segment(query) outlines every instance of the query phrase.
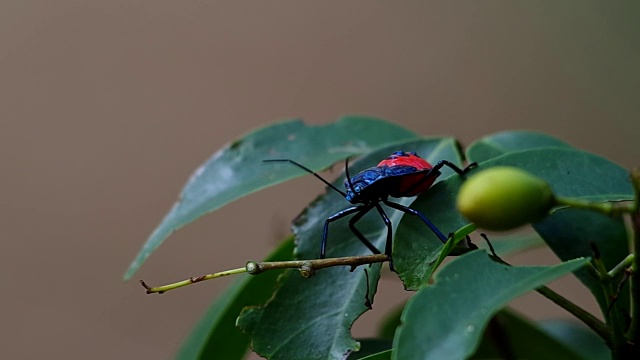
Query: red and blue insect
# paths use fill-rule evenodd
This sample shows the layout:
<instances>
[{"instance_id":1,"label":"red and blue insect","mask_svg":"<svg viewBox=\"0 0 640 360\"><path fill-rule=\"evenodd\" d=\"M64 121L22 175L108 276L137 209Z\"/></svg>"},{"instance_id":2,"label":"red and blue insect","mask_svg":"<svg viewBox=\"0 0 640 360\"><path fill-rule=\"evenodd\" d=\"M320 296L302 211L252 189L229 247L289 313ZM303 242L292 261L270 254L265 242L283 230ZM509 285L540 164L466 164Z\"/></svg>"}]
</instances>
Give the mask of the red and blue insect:
<instances>
[{"instance_id":1,"label":"red and blue insect","mask_svg":"<svg viewBox=\"0 0 640 360\"><path fill-rule=\"evenodd\" d=\"M375 254L381 253L354 225L374 207L382 218L387 229L386 241L384 254L390 258L390 266L393 270L393 265L391 261L392 245L392 224L380 203L392 208L420 218L425 224L442 242L446 242L447 238L428 218L418 211L403 205L391 201L387 198L413 197L428 190L441 174L440 170L443 166L447 166L460 175L464 175L477 164L472 163L462 169L447 160L440 160L434 166L413 152L397 151L393 153L374 167L366 169L351 177L348 170L348 158L345 164L346 179L344 184L346 192L339 189L327 181L315 172L300 164L290 159L277 159L263 160L267 162L288 162L310 173L341 195L353 205L332 215L326 219L323 230L320 254L320 258L325 258L329 226L333 222L349 215L355 214L348 223L351 230L365 246Z\"/></svg>"}]
</instances>

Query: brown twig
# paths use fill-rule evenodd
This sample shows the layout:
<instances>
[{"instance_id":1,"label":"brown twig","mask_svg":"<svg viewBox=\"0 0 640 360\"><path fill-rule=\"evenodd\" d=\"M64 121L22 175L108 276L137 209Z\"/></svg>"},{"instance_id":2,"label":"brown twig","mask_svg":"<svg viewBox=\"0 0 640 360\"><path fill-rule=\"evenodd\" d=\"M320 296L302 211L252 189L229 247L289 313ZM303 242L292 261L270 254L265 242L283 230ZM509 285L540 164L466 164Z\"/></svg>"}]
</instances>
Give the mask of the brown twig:
<instances>
[{"instance_id":1,"label":"brown twig","mask_svg":"<svg viewBox=\"0 0 640 360\"><path fill-rule=\"evenodd\" d=\"M377 254L373 255L309 260L262 262L249 261L244 268L240 268L194 277L174 283L155 287L148 286L143 280L140 280L141 285L146 289L147 294L157 293L162 294L168 291L196 283L225 276L243 273L247 273L252 275L256 275L269 270L293 268L298 269L303 277L308 278L312 276L316 270L337 266L350 266L352 271L358 266L368 264L379 263L384 262L389 260L388 256L383 254Z\"/></svg>"}]
</instances>

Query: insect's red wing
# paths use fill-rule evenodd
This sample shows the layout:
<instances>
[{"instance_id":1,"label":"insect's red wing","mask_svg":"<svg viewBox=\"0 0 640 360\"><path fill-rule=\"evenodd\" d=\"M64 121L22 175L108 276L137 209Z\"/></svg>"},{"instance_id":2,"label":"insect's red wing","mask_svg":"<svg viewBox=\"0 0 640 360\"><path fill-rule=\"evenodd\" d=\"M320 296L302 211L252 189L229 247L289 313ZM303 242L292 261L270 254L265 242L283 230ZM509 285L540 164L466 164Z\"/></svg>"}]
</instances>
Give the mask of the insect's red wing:
<instances>
[{"instance_id":1,"label":"insect's red wing","mask_svg":"<svg viewBox=\"0 0 640 360\"><path fill-rule=\"evenodd\" d=\"M436 176L426 176L429 171L433 166L428 162L413 152L396 151L377 165L380 167L385 166L389 167L388 173L390 173L388 181L389 191L389 195L393 197L408 197L415 196L429 189L435 181Z\"/></svg>"},{"instance_id":2,"label":"insect's red wing","mask_svg":"<svg viewBox=\"0 0 640 360\"><path fill-rule=\"evenodd\" d=\"M394 177L395 183L394 189L391 189L390 196L395 197L410 197L415 196L428 190L432 186L436 179L436 177L431 174L427 177L428 170L425 170Z\"/></svg>"},{"instance_id":3,"label":"insect's red wing","mask_svg":"<svg viewBox=\"0 0 640 360\"><path fill-rule=\"evenodd\" d=\"M398 151L394 153L384 160L379 163L378 166L387 166L391 167L400 165L405 166L410 166L414 167L418 171L427 170L432 168L432 165L428 162L414 153L410 153Z\"/></svg>"}]
</instances>

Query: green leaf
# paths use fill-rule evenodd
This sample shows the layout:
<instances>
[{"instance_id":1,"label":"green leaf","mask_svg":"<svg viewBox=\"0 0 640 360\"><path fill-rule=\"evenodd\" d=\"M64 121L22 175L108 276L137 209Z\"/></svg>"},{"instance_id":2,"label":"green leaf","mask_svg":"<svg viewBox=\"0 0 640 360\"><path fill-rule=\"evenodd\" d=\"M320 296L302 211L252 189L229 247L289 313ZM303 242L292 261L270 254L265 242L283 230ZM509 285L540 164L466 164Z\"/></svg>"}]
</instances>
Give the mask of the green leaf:
<instances>
[{"instance_id":1,"label":"green leaf","mask_svg":"<svg viewBox=\"0 0 640 360\"><path fill-rule=\"evenodd\" d=\"M619 166L599 156L583 151L559 148L542 148L515 152L511 152L484 162L470 172L468 176L472 176L475 172L495 166L514 166L530 172L542 178L550 184L554 192L558 195L596 201L606 201L629 200L633 198L633 191L626 171ZM429 232L421 221L412 216L404 216L401 221L394 242L394 256L396 268L407 289L414 290L427 283L431 273L431 265L438 257L443 246L439 239ZM420 196L411 204L412 208L421 212L435 224L445 234L461 229L469 224L457 211L455 207L456 197L463 180L460 176L454 175L439 183ZM547 219L552 218L563 211L558 211ZM541 234L552 248L552 244ZM561 258L566 261L572 257Z\"/></svg>"},{"instance_id":2,"label":"green leaf","mask_svg":"<svg viewBox=\"0 0 640 360\"><path fill-rule=\"evenodd\" d=\"M609 217L596 212L573 209L560 209L532 226L561 260L567 260L578 257L592 256L590 243L594 243L599 249L605 266L610 270L628 255L628 239L623 219L619 217ZM573 197L595 201L632 200L634 195L628 172L623 168L601 157L584 152L563 151L553 158L553 164L564 176L554 178L549 171L536 174L549 181L556 194L567 197ZM582 283L587 286L597 299L603 313L607 311L606 299L600 283L584 269L575 273ZM617 305L623 309L629 310L628 288L624 288Z\"/></svg>"},{"instance_id":3,"label":"green leaf","mask_svg":"<svg viewBox=\"0 0 640 360\"><path fill-rule=\"evenodd\" d=\"M377 353L362 357L359 357L355 359L366 360L390 360L391 358L392 350L390 349L388 350L382 351Z\"/></svg>"},{"instance_id":4,"label":"green leaf","mask_svg":"<svg viewBox=\"0 0 640 360\"><path fill-rule=\"evenodd\" d=\"M556 211L542 221L533 225L535 229L559 258L563 260L584 256L593 256L590 243L594 243L599 249L603 262L607 269L611 269L628 255L628 238L624 221L621 217L615 218L591 211L574 209L562 209ZM603 314L608 311L607 300L600 282L584 268L574 274L590 290L597 300ZM619 295L617 306L627 312L625 316L629 314L630 309L628 287L624 287Z\"/></svg>"},{"instance_id":5,"label":"green leaf","mask_svg":"<svg viewBox=\"0 0 640 360\"><path fill-rule=\"evenodd\" d=\"M424 278L429 278L445 260L449 256L459 256L472 250L470 244L466 244L465 241L470 234L478 228L472 223L461 228L450 236L450 238L441 250L436 260L430 264L428 271L424 276ZM509 252L513 252L521 250L533 245L531 240L523 239L513 239L515 240L506 239L512 241L509 245L502 241L498 241L492 245L496 254L502 253L504 255L508 255ZM489 245L483 242L479 248L485 247L490 251ZM543 244L542 239L538 237L536 238Z\"/></svg>"},{"instance_id":6,"label":"green leaf","mask_svg":"<svg viewBox=\"0 0 640 360\"><path fill-rule=\"evenodd\" d=\"M466 150L466 155L470 162L482 162L510 152L549 147L571 148L571 145L561 140L546 134L536 132L519 130L517 131L508 131L496 133L482 138L472 143Z\"/></svg>"},{"instance_id":7,"label":"green leaf","mask_svg":"<svg viewBox=\"0 0 640 360\"><path fill-rule=\"evenodd\" d=\"M262 303L270 298L276 283L276 279L283 271L269 271L259 275L251 275L243 274L222 294L215 301L200 320L182 346L175 358L180 360L213 359L239 360L243 359L249 347L249 338L235 326L236 320L243 307ZM291 236L267 257L264 261L278 261L291 260L293 256L293 237Z\"/></svg>"},{"instance_id":8,"label":"green leaf","mask_svg":"<svg viewBox=\"0 0 640 360\"><path fill-rule=\"evenodd\" d=\"M505 257L509 255L541 246L545 244L542 238L536 233L531 232L524 234L514 234L499 236L492 236L490 240L495 251L500 256ZM381 321L378 330L377 335L382 338L393 338L396 330L401 322L400 318L406 304L403 303L387 313ZM476 244L480 249L485 249L489 252L489 246L483 241Z\"/></svg>"},{"instance_id":9,"label":"green leaf","mask_svg":"<svg viewBox=\"0 0 640 360\"><path fill-rule=\"evenodd\" d=\"M368 152L383 145L416 138L415 134L406 129L388 122L371 118L355 116L349 116L327 125L309 126L298 120L281 122L254 131L229 144L215 154L194 172L181 192L180 198L149 237L123 277L129 280L154 250L158 248L171 233L209 212L213 211L234 200L259 190L305 174L301 169L290 166L281 166L263 163L263 159L291 158L314 170L324 169L336 162L349 156Z\"/></svg>"},{"instance_id":10,"label":"green leaf","mask_svg":"<svg viewBox=\"0 0 640 360\"><path fill-rule=\"evenodd\" d=\"M365 311L366 278L362 266L351 273L347 267L319 270L311 279L304 279L295 271L288 272L283 276L280 287L274 296L265 306L246 310L239 319L240 327L252 335L252 348L260 355L271 359L304 360L323 359L342 359L351 352L359 349L358 343L352 338L349 330L356 318ZM297 219L294 225L296 237L296 256L301 259L313 259L319 257L323 226L327 217L351 205L341 195L332 191L316 199ZM375 151L356 162L349 169L351 174L375 165L394 151L402 149L428 155L427 160L447 158L454 161L458 155L456 142L450 138L438 138L413 141ZM348 228L348 219L330 223L326 257L362 255L371 253ZM358 228L378 248L383 249L386 238L386 228L378 213L372 211L357 223ZM369 274L370 300L375 293L379 276L380 263L366 268ZM402 213L395 211L388 213L390 220L395 224ZM333 182L337 186L342 186L344 176Z\"/></svg>"},{"instance_id":11,"label":"green leaf","mask_svg":"<svg viewBox=\"0 0 640 360\"><path fill-rule=\"evenodd\" d=\"M608 201L631 200L634 196L628 172L620 166L600 156L584 151L570 149L546 148L509 153L481 164L480 168L486 168L494 166L515 166L530 172L548 182L556 195L595 201Z\"/></svg>"},{"instance_id":12,"label":"green leaf","mask_svg":"<svg viewBox=\"0 0 640 360\"><path fill-rule=\"evenodd\" d=\"M585 360L586 358L578 351L557 338L536 324L509 310L505 309L499 312L490 320L478 349L471 359L497 359L501 358L524 359L567 360ZM602 342L596 339L597 342Z\"/></svg>"},{"instance_id":13,"label":"green leaf","mask_svg":"<svg viewBox=\"0 0 640 360\"><path fill-rule=\"evenodd\" d=\"M592 360L606 360L611 358L611 351L597 334L583 324L567 320L546 320L540 322L539 325L544 331L557 340L581 355L583 359Z\"/></svg>"},{"instance_id":14,"label":"green leaf","mask_svg":"<svg viewBox=\"0 0 640 360\"><path fill-rule=\"evenodd\" d=\"M517 297L571 272L587 264L587 259L577 259L551 267L512 267L497 263L491 260L484 251L474 251L455 259L445 266L435 277L435 284L423 288L409 300L402 317L402 324L395 335L392 359L410 360L415 359L463 359L469 357L478 346L483 330L491 317L508 302Z\"/></svg>"},{"instance_id":15,"label":"green leaf","mask_svg":"<svg viewBox=\"0 0 640 360\"><path fill-rule=\"evenodd\" d=\"M245 308L238 319L238 326L252 337L251 344L253 350L261 356L271 359L344 359L351 351L359 349L359 344L349 335L349 330L354 320L367 309L365 305L366 284L360 268L351 274L348 268L333 268L319 271L311 279L304 279L294 270L287 271L281 280L280 286L273 298L263 307ZM370 275L370 297L374 296L379 276ZM380 265L367 268L370 273L379 273Z\"/></svg>"},{"instance_id":16,"label":"green leaf","mask_svg":"<svg viewBox=\"0 0 640 360\"><path fill-rule=\"evenodd\" d=\"M503 236L492 236L491 242L495 252L501 256L508 256L515 253L531 249L544 245L542 238L537 233L528 233L526 234L514 234ZM404 310L406 304L401 304L387 313L381 321L378 330L378 336L385 339L389 338L393 338L397 329L401 323L401 316ZM476 244L481 249L486 249L488 252L489 246L484 242Z\"/></svg>"},{"instance_id":17,"label":"green leaf","mask_svg":"<svg viewBox=\"0 0 640 360\"><path fill-rule=\"evenodd\" d=\"M357 360L355 359L364 360L366 359L371 360L389 360L391 356L392 339L383 339L374 338L370 339L360 339L361 349L355 353L351 353L348 359L351 360Z\"/></svg>"}]
</instances>

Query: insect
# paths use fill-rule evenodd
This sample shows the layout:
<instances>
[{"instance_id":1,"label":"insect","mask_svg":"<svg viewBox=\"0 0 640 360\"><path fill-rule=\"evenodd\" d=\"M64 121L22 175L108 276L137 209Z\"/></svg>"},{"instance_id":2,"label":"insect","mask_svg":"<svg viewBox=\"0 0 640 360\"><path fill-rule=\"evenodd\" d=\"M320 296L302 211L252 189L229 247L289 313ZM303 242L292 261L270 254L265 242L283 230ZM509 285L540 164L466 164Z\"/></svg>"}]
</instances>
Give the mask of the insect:
<instances>
[{"instance_id":1,"label":"insect","mask_svg":"<svg viewBox=\"0 0 640 360\"><path fill-rule=\"evenodd\" d=\"M380 203L392 208L420 218L425 224L443 243L447 241L447 237L425 216L417 210L391 201L387 198L413 197L428 190L441 174L440 170L443 166L447 166L460 175L464 175L478 164L472 163L462 169L447 160L438 161L434 166L413 152L396 151L376 166L364 170L350 178L347 159L345 163L346 180L344 184L346 191L342 191L308 168L290 159L269 159L264 162L288 162L300 168L313 175L342 196L353 205L330 216L325 220L320 251L320 258L325 258L329 226L333 222L349 215L355 214L348 223L351 230L365 246L375 254L382 253L354 225L371 210L375 208L383 220L387 229L387 233L384 254L389 257L390 267L393 271L392 254L392 224Z\"/></svg>"}]
</instances>

